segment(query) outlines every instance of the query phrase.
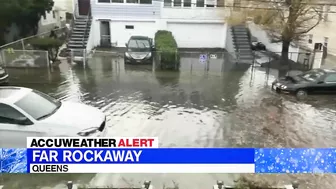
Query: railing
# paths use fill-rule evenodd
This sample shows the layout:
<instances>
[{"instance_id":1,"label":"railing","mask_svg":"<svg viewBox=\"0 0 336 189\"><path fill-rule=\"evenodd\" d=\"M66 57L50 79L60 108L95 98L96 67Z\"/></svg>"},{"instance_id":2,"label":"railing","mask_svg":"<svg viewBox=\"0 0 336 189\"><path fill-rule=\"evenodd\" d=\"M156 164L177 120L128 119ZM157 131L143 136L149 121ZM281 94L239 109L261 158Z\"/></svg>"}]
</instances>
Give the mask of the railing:
<instances>
[{"instance_id":1,"label":"railing","mask_svg":"<svg viewBox=\"0 0 336 189\"><path fill-rule=\"evenodd\" d=\"M89 11L87 17L85 31L83 36L82 43L83 47L85 47L85 41L86 35L91 31L87 28L89 28L88 24L89 26L91 15L91 7L90 5Z\"/></svg>"},{"instance_id":2,"label":"railing","mask_svg":"<svg viewBox=\"0 0 336 189\"><path fill-rule=\"evenodd\" d=\"M126 187L122 188L118 187L102 187L104 188L98 187L84 187L86 186L80 187L75 187L78 189L150 189L155 188L151 185L151 181L145 181L142 186L136 187ZM293 182L293 183L289 185L279 186L257 187L259 188L262 189L287 189L289 188L294 189L298 189L299 187L299 183L296 181ZM228 186L224 185L223 181L217 181L217 184L213 185L212 189L237 189L237 187L233 186ZM68 189L73 189L75 188L73 183L72 181L68 181L67 186ZM179 189L178 185L175 183L173 184L176 186L170 187L165 187L164 185L163 189Z\"/></svg>"},{"instance_id":3,"label":"railing","mask_svg":"<svg viewBox=\"0 0 336 189\"><path fill-rule=\"evenodd\" d=\"M71 36L72 36L73 31L75 24L75 23L77 16L76 17L77 13L78 5L76 2L75 6L74 11L73 13L71 22L69 30L70 30L68 34L68 38L67 38L69 42Z\"/></svg>"}]
</instances>

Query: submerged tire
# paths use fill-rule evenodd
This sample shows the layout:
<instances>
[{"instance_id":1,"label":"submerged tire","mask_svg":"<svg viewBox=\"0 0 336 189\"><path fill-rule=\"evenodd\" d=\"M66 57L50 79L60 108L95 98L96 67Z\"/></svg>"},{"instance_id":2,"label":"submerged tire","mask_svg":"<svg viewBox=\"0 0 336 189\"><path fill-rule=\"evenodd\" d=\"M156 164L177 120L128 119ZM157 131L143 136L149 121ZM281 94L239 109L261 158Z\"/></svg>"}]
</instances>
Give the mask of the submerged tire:
<instances>
[{"instance_id":1,"label":"submerged tire","mask_svg":"<svg viewBox=\"0 0 336 189\"><path fill-rule=\"evenodd\" d=\"M305 99L308 95L306 90L300 89L296 91L296 97L300 100L301 100Z\"/></svg>"}]
</instances>

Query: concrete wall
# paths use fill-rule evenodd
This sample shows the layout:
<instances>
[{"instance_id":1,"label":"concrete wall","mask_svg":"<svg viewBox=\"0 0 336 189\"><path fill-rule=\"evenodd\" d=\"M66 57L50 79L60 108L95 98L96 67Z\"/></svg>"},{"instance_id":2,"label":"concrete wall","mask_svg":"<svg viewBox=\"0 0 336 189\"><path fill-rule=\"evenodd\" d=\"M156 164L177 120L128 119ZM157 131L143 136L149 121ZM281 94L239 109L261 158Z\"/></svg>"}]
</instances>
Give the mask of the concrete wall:
<instances>
[{"instance_id":1,"label":"concrete wall","mask_svg":"<svg viewBox=\"0 0 336 189\"><path fill-rule=\"evenodd\" d=\"M98 0L91 0L92 16L98 19L103 19L124 18L122 19L132 18L141 19L141 18L145 19L149 19L160 18L160 14L162 3L161 1L153 1L152 4L134 4L128 3L124 0L125 2L126 3L98 3Z\"/></svg>"}]
</instances>

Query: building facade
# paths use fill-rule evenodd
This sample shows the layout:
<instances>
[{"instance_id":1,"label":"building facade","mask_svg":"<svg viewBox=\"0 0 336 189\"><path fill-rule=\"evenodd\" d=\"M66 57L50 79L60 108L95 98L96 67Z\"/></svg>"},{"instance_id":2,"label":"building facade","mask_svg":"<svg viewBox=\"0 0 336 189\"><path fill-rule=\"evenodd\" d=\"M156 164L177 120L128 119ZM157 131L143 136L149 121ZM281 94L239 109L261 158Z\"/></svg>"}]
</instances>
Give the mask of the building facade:
<instances>
[{"instance_id":1,"label":"building facade","mask_svg":"<svg viewBox=\"0 0 336 189\"><path fill-rule=\"evenodd\" d=\"M66 22L66 14L68 13L72 14L74 10L73 3L74 5L73 0L54 0L54 5L52 10L48 12L46 12L45 16L41 16L41 18L39 24L39 29L38 33L42 33L47 32L56 27L64 27L64 26Z\"/></svg>"},{"instance_id":2,"label":"building facade","mask_svg":"<svg viewBox=\"0 0 336 189\"><path fill-rule=\"evenodd\" d=\"M88 11L91 11L92 18L88 48L100 46L102 39L109 39L111 43L118 47L124 47L127 42L132 35L142 35L154 38L155 33L159 30L168 30L172 32L180 48L225 48L226 35L227 31L227 26L225 22L225 16L231 13L224 6L224 0L166 0L162 1L158 0L78 0L75 4L75 10L77 9L78 14L84 16L88 14Z\"/></svg>"}]
</instances>

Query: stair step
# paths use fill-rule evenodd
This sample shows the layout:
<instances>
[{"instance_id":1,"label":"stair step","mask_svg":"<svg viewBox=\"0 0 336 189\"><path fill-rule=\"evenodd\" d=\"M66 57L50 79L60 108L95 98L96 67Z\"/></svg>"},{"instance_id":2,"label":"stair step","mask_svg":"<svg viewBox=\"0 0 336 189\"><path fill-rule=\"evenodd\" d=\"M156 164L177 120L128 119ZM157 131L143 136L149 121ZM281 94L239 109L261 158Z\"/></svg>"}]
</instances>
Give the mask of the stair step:
<instances>
[{"instance_id":1,"label":"stair step","mask_svg":"<svg viewBox=\"0 0 336 189\"><path fill-rule=\"evenodd\" d=\"M251 46L247 45L237 45L236 43L236 47L239 49L244 50L251 50Z\"/></svg>"},{"instance_id":2,"label":"stair step","mask_svg":"<svg viewBox=\"0 0 336 189\"><path fill-rule=\"evenodd\" d=\"M82 34L75 34L71 35L71 38L83 38L84 37L84 33L80 33ZM86 34L85 37L89 37L89 34Z\"/></svg>"},{"instance_id":3,"label":"stair step","mask_svg":"<svg viewBox=\"0 0 336 189\"><path fill-rule=\"evenodd\" d=\"M233 36L234 40L239 41L249 41L249 38L245 36L243 37L234 36L234 38Z\"/></svg>"},{"instance_id":4,"label":"stair step","mask_svg":"<svg viewBox=\"0 0 336 189\"><path fill-rule=\"evenodd\" d=\"M69 43L70 44L85 44L88 42L86 41L81 41L83 40L77 41L70 40Z\"/></svg>"},{"instance_id":5,"label":"stair step","mask_svg":"<svg viewBox=\"0 0 336 189\"><path fill-rule=\"evenodd\" d=\"M244 31L236 31L231 33L234 35L243 35L248 36L248 32Z\"/></svg>"},{"instance_id":6,"label":"stair step","mask_svg":"<svg viewBox=\"0 0 336 189\"><path fill-rule=\"evenodd\" d=\"M74 31L73 30L72 35L76 35L83 36L85 32L86 31Z\"/></svg>"},{"instance_id":7,"label":"stair step","mask_svg":"<svg viewBox=\"0 0 336 189\"><path fill-rule=\"evenodd\" d=\"M74 39L75 40L80 40L87 39L90 37L88 35L83 38L83 35L79 36L72 36L71 35L70 40Z\"/></svg>"}]
</instances>

